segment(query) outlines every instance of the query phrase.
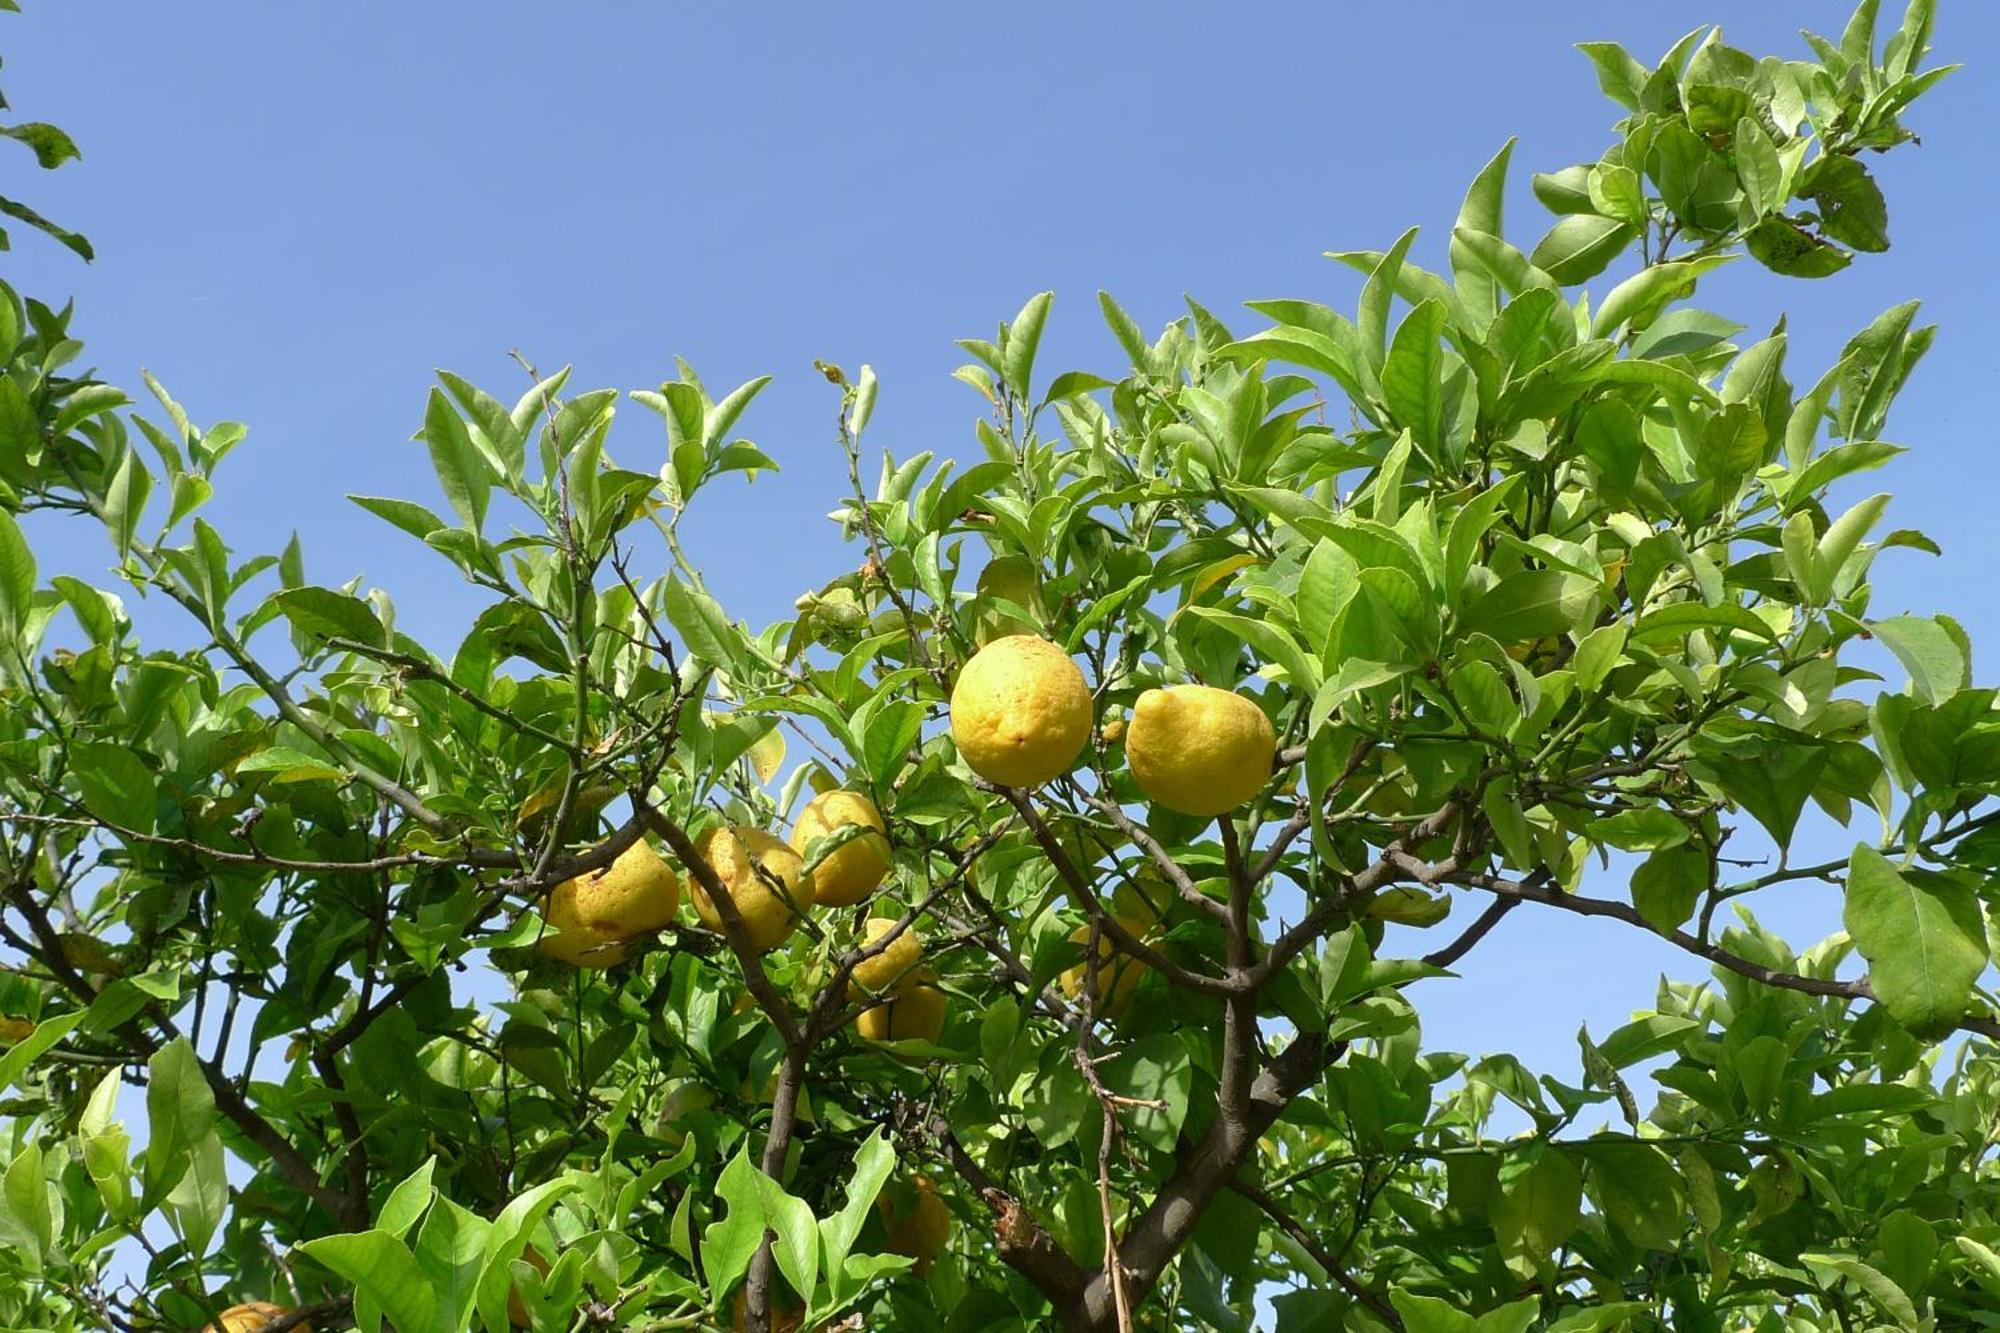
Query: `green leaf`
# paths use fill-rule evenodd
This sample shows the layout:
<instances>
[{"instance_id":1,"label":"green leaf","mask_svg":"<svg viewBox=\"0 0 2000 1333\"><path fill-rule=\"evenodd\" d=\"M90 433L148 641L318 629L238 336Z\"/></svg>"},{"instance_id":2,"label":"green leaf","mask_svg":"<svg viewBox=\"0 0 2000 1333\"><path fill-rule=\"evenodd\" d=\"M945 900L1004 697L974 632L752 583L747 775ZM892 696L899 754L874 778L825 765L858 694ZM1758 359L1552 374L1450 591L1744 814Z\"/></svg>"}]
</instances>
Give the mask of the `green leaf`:
<instances>
[{"instance_id":1,"label":"green leaf","mask_svg":"<svg viewBox=\"0 0 2000 1333\"><path fill-rule=\"evenodd\" d=\"M1823 155L1802 176L1795 191L1799 196L1812 199L1818 206L1821 231L1830 238L1862 252L1885 252L1889 246L1886 203L1879 187L1859 159L1843 155Z\"/></svg>"},{"instance_id":2,"label":"green leaf","mask_svg":"<svg viewBox=\"0 0 2000 1333\"><path fill-rule=\"evenodd\" d=\"M1637 230L1628 224L1592 214L1578 214L1562 217L1537 245L1529 257L1530 264L1564 286L1582 283L1602 272L1636 238Z\"/></svg>"},{"instance_id":3,"label":"green leaf","mask_svg":"<svg viewBox=\"0 0 2000 1333\"><path fill-rule=\"evenodd\" d=\"M149 1132L144 1171L146 1198L160 1198L187 1171L192 1148L210 1133L216 1116L213 1095L199 1065L199 1057L184 1036L161 1047L148 1061L147 1105Z\"/></svg>"},{"instance_id":4,"label":"green leaf","mask_svg":"<svg viewBox=\"0 0 2000 1333\"><path fill-rule=\"evenodd\" d=\"M1686 822L1669 811L1654 806L1623 810L1618 814L1592 821L1586 832L1592 840L1624 851L1647 852L1681 846L1691 835Z\"/></svg>"},{"instance_id":5,"label":"green leaf","mask_svg":"<svg viewBox=\"0 0 2000 1333\"><path fill-rule=\"evenodd\" d=\"M723 1292L734 1286L748 1268L768 1229L775 1233L774 1251L781 1272L801 1299L810 1304L814 1294L818 1256L818 1230L809 1204L787 1193L749 1159L747 1144L727 1165L716 1182L715 1193L727 1207L727 1216L705 1229L703 1251L704 1265L713 1289Z\"/></svg>"},{"instance_id":6,"label":"green leaf","mask_svg":"<svg viewBox=\"0 0 2000 1333\"><path fill-rule=\"evenodd\" d=\"M1172 1152L1186 1117L1193 1083L1193 1067L1186 1047L1177 1036L1162 1033L1144 1037L1102 1067L1106 1086L1115 1093L1142 1101L1165 1103L1164 1107L1138 1106L1131 1108L1124 1121L1136 1138L1160 1152Z\"/></svg>"},{"instance_id":7,"label":"green leaf","mask_svg":"<svg viewBox=\"0 0 2000 1333\"><path fill-rule=\"evenodd\" d=\"M144 834L152 834L157 824L158 784L153 772L131 747L104 742L84 742L71 747L70 766L87 810L106 822Z\"/></svg>"},{"instance_id":8,"label":"green leaf","mask_svg":"<svg viewBox=\"0 0 2000 1333\"><path fill-rule=\"evenodd\" d=\"M1543 1151L1530 1168L1503 1186L1489 1201L1489 1217L1504 1260L1512 1271L1526 1280L1572 1235L1581 1219L1582 1177L1576 1165L1565 1152L1553 1148Z\"/></svg>"},{"instance_id":9,"label":"green leaf","mask_svg":"<svg viewBox=\"0 0 2000 1333\"><path fill-rule=\"evenodd\" d=\"M1600 88L1613 101L1629 110L1639 110L1641 96L1651 75L1650 71L1615 42L1594 41L1577 44L1577 48L1591 60L1596 72Z\"/></svg>"},{"instance_id":10,"label":"green leaf","mask_svg":"<svg viewBox=\"0 0 2000 1333\"><path fill-rule=\"evenodd\" d=\"M31 608L37 575L36 561L24 535L11 514L0 509L0 619L10 634L18 638L26 623Z\"/></svg>"},{"instance_id":11,"label":"green leaf","mask_svg":"<svg viewBox=\"0 0 2000 1333\"><path fill-rule=\"evenodd\" d=\"M1769 217L1745 234L1744 239L1748 252L1769 270L1783 275L1808 278L1824 278L1843 269L1852 261L1850 253L1809 232L1789 217Z\"/></svg>"},{"instance_id":12,"label":"green leaf","mask_svg":"<svg viewBox=\"0 0 2000 1333\"><path fill-rule=\"evenodd\" d=\"M1964 1015L1974 984L1988 962L1985 932L1976 894L1963 883L1945 876L1920 872L1904 873L1874 848L1859 844L1850 859L1842 920L1857 949L1869 963L1869 981L1877 999L1900 1025L1919 1037L1936 1038L1950 1032Z\"/></svg>"},{"instance_id":13,"label":"green leaf","mask_svg":"<svg viewBox=\"0 0 2000 1333\"><path fill-rule=\"evenodd\" d=\"M1635 330L1645 327L1665 305L1691 294L1697 280L1703 275L1729 262L1734 256L1721 255L1648 266L1615 286L1599 307L1592 324L1593 337L1609 337L1629 321Z\"/></svg>"},{"instance_id":14,"label":"green leaf","mask_svg":"<svg viewBox=\"0 0 2000 1333\"><path fill-rule=\"evenodd\" d=\"M419 1232L413 1260L434 1293L442 1326L453 1330L465 1327L478 1292L481 1270L494 1226L440 1194L432 1205Z\"/></svg>"},{"instance_id":15,"label":"green leaf","mask_svg":"<svg viewBox=\"0 0 2000 1333\"><path fill-rule=\"evenodd\" d=\"M76 1010L45 1019L36 1025L33 1031L10 1047L0 1058L0 1091L4 1091L24 1076L37 1058L50 1049L80 1023L86 1015L86 1010Z\"/></svg>"},{"instance_id":16,"label":"green leaf","mask_svg":"<svg viewBox=\"0 0 2000 1333\"><path fill-rule=\"evenodd\" d=\"M401 1239L423 1214L433 1199L432 1178L436 1158L427 1157L423 1164L397 1184L379 1211L375 1228Z\"/></svg>"},{"instance_id":17,"label":"green leaf","mask_svg":"<svg viewBox=\"0 0 2000 1333\"><path fill-rule=\"evenodd\" d=\"M401 1239L377 1229L364 1232L323 1237L298 1243L298 1249L354 1285L357 1291L387 1316L399 1333L430 1333L440 1327L434 1289Z\"/></svg>"},{"instance_id":18,"label":"green leaf","mask_svg":"<svg viewBox=\"0 0 2000 1333\"><path fill-rule=\"evenodd\" d=\"M1382 394L1397 424L1407 428L1435 459L1437 453L1442 405L1443 350L1439 342L1447 321L1444 304L1433 299L1417 305L1398 327L1381 376Z\"/></svg>"},{"instance_id":19,"label":"green leaf","mask_svg":"<svg viewBox=\"0 0 2000 1333\"><path fill-rule=\"evenodd\" d=\"M1670 934L1690 918L1701 895L1709 886L1709 859L1702 847L1685 844L1657 849L1633 871L1630 885L1633 904L1651 927L1664 934Z\"/></svg>"},{"instance_id":20,"label":"green leaf","mask_svg":"<svg viewBox=\"0 0 2000 1333\"><path fill-rule=\"evenodd\" d=\"M1293 682L1302 690L1316 690L1322 678L1317 659L1305 651L1289 633L1269 620L1260 620L1197 605L1186 607L1188 613L1226 628L1241 638L1267 660L1283 667Z\"/></svg>"},{"instance_id":21,"label":"green leaf","mask_svg":"<svg viewBox=\"0 0 2000 1333\"><path fill-rule=\"evenodd\" d=\"M829 1290L829 1303L839 1306L853 1293L853 1287L845 1271L848 1258L882 1188L895 1166L895 1149L879 1126L856 1151L843 1207L819 1222L819 1234Z\"/></svg>"},{"instance_id":22,"label":"green leaf","mask_svg":"<svg viewBox=\"0 0 2000 1333\"><path fill-rule=\"evenodd\" d=\"M1506 178L1514 142L1511 137L1475 177L1463 200L1449 248L1450 263L1463 308L1471 315L1474 333L1482 333L1499 308L1500 293L1489 272L1468 253L1455 235L1459 228L1496 237L1503 236L1503 212Z\"/></svg>"},{"instance_id":23,"label":"green leaf","mask_svg":"<svg viewBox=\"0 0 2000 1333\"><path fill-rule=\"evenodd\" d=\"M1688 1226L1682 1180L1670 1160L1657 1148L1641 1142L1595 1141L1582 1149L1587 1165L1586 1186L1591 1198L1611 1224L1639 1247L1671 1252L1679 1248Z\"/></svg>"},{"instance_id":24,"label":"green leaf","mask_svg":"<svg viewBox=\"0 0 2000 1333\"><path fill-rule=\"evenodd\" d=\"M424 540L447 526L444 520L423 505L402 499L353 495L348 495L350 500L420 540Z\"/></svg>"},{"instance_id":25,"label":"green leaf","mask_svg":"<svg viewBox=\"0 0 2000 1333\"><path fill-rule=\"evenodd\" d=\"M1633 625L1632 636L1642 639L1680 638L1695 630L1710 629L1742 631L1775 643L1778 637L1769 624L1745 608L1732 603L1710 606L1697 602L1683 602L1668 605L1640 617Z\"/></svg>"},{"instance_id":26,"label":"green leaf","mask_svg":"<svg viewBox=\"0 0 2000 1333\"><path fill-rule=\"evenodd\" d=\"M0 1237L31 1271L39 1273L56 1243L54 1220L50 1202L50 1185L47 1179L41 1146L31 1139L22 1146L0 1180Z\"/></svg>"},{"instance_id":27,"label":"green leaf","mask_svg":"<svg viewBox=\"0 0 2000 1333\"><path fill-rule=\"evenodd\" d=\"M1032 402L1031 391L1032 372L1043 328L1053 300L1053 293L1044 291L1030 298L1008 328L1002 358L1003 379L1023 403Z\"/></svg>"},{"instance_id":28,"label":"green leaf","mask_svg":"<svg viewBox=\"0 0 2000 1333\"><path fill-rule=\"evenodd\" d=\"M274 595L273 600L288 620L310 639L324 641L339 638L374 647L387 645L388 634L372 607L358 598L329 589L308 586L284 590Z\"/></svg>"},{"instance_id":29,"label":"green leaf","mask_svg":"<svg viewBox=\"0 0 2000 1333\"><path fill-rule=\"evenodd\" d=\"M1963 632L1955 634L1940 618L1902 615L1868 623L1869 631L1890 650L1907 670L1917 695L1935 707L1970 684L1970 663L1964 648Z\"/></svg>"},{"instance_id":30,"label":"green leaf","mask_svg":"<svg viewBox=\"0 0 2000 1333\"><path fill-rule=\"evenodd\" d=\"M433 388L429 395L423 432L440 485L454 511L475 534L481 529L489 501L492 479L491 467L473 444L465 423L441 389Z\"/></svg>"},{"instance_id":31,"label":"green leaf","mask_svg":"<svg viewBox=\"0 0 2000 1333\"><path fill-rule=\"evenodd\" d=\"M671 577L664 584L662 594L666 615L689 651L705 663L725 669L742 661L741 637L712 596Z\"/></svg>"},{"instance_id":32,"label":"green leaf","mask_svg":"<svg viewBox=\"0 0 2000 1333\"><path fill-rule=\"evenodd\" d=\"M186 1170L166 1198L166 1213L192 1256L204 1256L228 1208L229 1189L224 1169L224 1155L220 1136L212 1129L197 1141L188 1156Z\"/></svg>"},{"instance_id":33,"label":"green leaf","mask_svg":"<svg viewBox=\"0 0 2000 1333\"><path fill-rule=\"evenodd\" d=\"M1598 589L1594 580L1560 570L1530 570L1509 575L1467 607L1456 626L1461 633L1484 632L1505 643L1521 642L1565 633L1587 619Z\"/></svg>"},{"instance_id":34,"label":"green leaf","mask_svg":"<svg viewBox=\"0 0 2000 1333\"><path fill-rule=\"evenodd\" d=\"M1581 639L1571 662L1578 688L1587 692L1598 689L1622 660L1629 631L1627 623L1621 620L1595 628Z\"/></svg>"}]
</instances>

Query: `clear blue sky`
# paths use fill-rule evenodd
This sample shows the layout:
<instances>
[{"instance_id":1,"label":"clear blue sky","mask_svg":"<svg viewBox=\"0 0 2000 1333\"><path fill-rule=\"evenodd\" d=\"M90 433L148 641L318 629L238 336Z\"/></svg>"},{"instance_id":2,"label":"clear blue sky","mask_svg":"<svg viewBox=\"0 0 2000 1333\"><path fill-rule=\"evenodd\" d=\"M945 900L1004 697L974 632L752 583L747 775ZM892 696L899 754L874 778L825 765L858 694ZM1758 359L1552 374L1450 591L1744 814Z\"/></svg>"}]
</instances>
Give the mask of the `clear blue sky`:
<instances>
[{"instance_id":1,"label":"clear blue sky","mask_svg":"<svg viewBox=\"0 0 2000 1333\"><path fill-rule=\"evenodd\" d=\"M1546 222L1526 191L1527 173L1597 156L1614 115L1571 41L1614 37L1648 62L1702 20L1748 50L1799 53L1798 26L1838 32L1848 8L1834 0L1718 0L1657 6L1409 0L1393 5L1102 6L1062 4L795 7L397 3L136 5L30 0L25 16L0 18L7 92L20 114L68 127L86 156L52 177L14 157L8 187L94 239L101 258L88 268L20 229L0 272L28 294L76 297L92 364L128 386L149 366L199 418L251 424L210 513L239 555L274 550L299 529L316 582L363 574L394 591L406 627L464 624L476 602L447 565L346 503L343 493L436 495L422 448L410 442L433 366L513 390L512 346L545 367L574 361L580 385L651 386L684 354L714 387L776 374L745 426L786 470L754 487L724 486L689 523L692 550L734 613L761 625L856 556L822 519L843 483L815 358L875 365L884 382L872 442L970 456L977 399L950 378L957 336L986 336L1034 290L1059 293L1042 364L1114 370L1121 363L1091 298L1108 287L1152 329L1177 314L1183 291L1225 314L1247 298L1297 295L1351 306L1357 281L1320 252L1384 246L1408 224L1426 225L1417 256L1434 267L1466 181L1511 132L1520 134L1510 231L1529 245ZM1760 330L1789 309L1796 380L1808 380L1883 306L1916 295L1944 328L1888 432L1915 452L1871 481L1898 493L1893 523L1927 528L1947 549L1942 563L1900 553L1879 574L1878 610L1947 610L1989 645L1997 634L1994 391L1991 129L2000 123L2000 11L1981 0L1945 0L1935 39L1944 58L1970 63L1915 110L1923 142L1880 161L1895 247L1820 285L1738 269L1706 282L1703 303ZM1692 962L1623 928L1520 912L1466 966L1467 978L1421 992L1433 1046L1515 1050L1543 1070L1574 1078L1579 1020L1602 1032L1651 999L1656 974L1704 975ZM37 525L44 566L102 575L101 535ZM656 467L662 435L651 415L629 407L612 448L630 466ZM1836 919L1824 891L1800 887L1768 913L1805 931Z\"/></svg>"}]
</instances>

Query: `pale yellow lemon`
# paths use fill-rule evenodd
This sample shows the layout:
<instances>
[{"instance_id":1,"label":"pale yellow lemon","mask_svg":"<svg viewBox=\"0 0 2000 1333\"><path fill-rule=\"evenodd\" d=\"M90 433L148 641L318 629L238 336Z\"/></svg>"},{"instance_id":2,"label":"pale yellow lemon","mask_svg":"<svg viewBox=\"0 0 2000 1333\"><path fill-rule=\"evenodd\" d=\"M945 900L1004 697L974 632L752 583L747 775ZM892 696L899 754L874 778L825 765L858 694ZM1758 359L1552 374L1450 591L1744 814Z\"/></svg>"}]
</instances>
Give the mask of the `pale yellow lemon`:
<instances>
[{"instance_id":1,"label":"pale yellow lemon","mask_svg":"<svg viewBox=\"0 0 2000 1333\"><path fill-rule=\"evenodd\" d=\"M1107 932L1101 932L1098 939L1094 993L1096 1016L1115 1020L1121 1016L1145 973L1150 970L1146 964L1118 950ZM1071 1001L1080 1000L1092 979L1088 958L1061 973L1061 987ZM1087 923L1071 933L1070 940L1087 947L1091 931ZM1134 937L1144 936L1147 927L1142 922L1127 920L1119 922Z\"/></svg>"},{"instance_id":2,"label":"pale yellow lemon","mask_svg":"<svg viewBox=\"0 0 2000 1333\"><path fill-rule=\"evenodd\" d=\"M1234 692L1201 685L1181 685L1140 694L1124 742L1133 779L1150 802L1186 815L1202 817L1225 814L1255 797L1271 778L1276 747L1275 729L1261 709L1251 700Z\"/></svg>"},{"instance_id":3,"label":"pale yellow lemon","mask_svg":"<svg viewBox=\"0 0 2000 1333\"><path fill-rule=\"evenodd\" d=\"M801 812L790 836L790 845L804 858L816 840L831 836L843 828L858 824L875 831L852 837L820 861L813 871L816 904L829 907L848 906L862 901L880 885L890 866L884 823L876 806L866 795L848 790L832 790L817 795Z\"/></svg>"},{"instance_id":4,"label":"pale yellow lemon","mask_svg":"<svg viewBox=\"0 0 2000 1333\"><path fill-rule=\"evenodd\" d=\"M976 653L961 669L950 700L952 734L960 754L976 773L997 785L1034 788L1072 768L1089 737L1092 724L1091 693L1077 664L1058 645L1036 636L1016 635L997 639Z\"/></svg>"},{"instance_id":5,"label":"pale yellow lemon","mask_svg":"<svg viewBox=\"0 0 2000 1333\"><path fill-rule=\"evenodd\" d=\"M936 984L937 975L931 968L919 967L893 991L887 1000L860 1013L856 1019L856 1031L866 1040L877 1042L914 1040L936 1043L943 1030L947 1008L947 996Z\"/></svg>"},{"instance_id":6,"label":"pale yellow lemon","mask_svg":"<svg viewBox=\"0 0 2000 1333\"><path fill-rule=\"evenodd\" d=\"M764 830L746 826L712 828L698 841L697 850L730 894L754 948L763 953L786 939L815 900L813 878L804 873L802 858L792 848ZM690 889L697 915L711 930L723 931L722 917L697 876L691 878Z\"/></svg>"},{"instance_id":7,"label":"pale yellow lemon","mask_svg":"<svg viewBox=\"0 0 2000 1333\"><path fill-rule=\"evenodd\" d=\"M643 839L636 841L607 866L559 883L547 896L543 908L547 929L538 942L540 952L580 967L601 968L615 966L627 957L626 940L670 925L680 906L680 882L672 869Z\"/></svg>"},{"instance_id":8,"label":"pale yellow lemon","mask_svg":"<svg viewBox=\"0 0 2000 1333\"><path fill-rule=\"evenodd\" d=\"M891 989L912 972L923 957L922 941L915 928L902 931L879 952L857 964L851 974L854 985L866 994L879 994ZM861 944L865 949L887 935L897 924L895 919L877 917L864 922Z\"/></svg>"}]
</instances>

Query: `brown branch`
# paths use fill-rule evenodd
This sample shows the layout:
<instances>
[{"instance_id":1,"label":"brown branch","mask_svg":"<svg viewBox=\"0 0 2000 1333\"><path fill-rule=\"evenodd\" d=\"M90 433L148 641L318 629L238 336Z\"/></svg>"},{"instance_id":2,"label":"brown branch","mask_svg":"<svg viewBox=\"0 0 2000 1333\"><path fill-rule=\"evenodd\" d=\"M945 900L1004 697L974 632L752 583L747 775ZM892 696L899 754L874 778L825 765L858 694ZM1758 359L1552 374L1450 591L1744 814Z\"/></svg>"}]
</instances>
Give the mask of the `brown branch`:
<instances>
[{"instance_id":1,"label":"brown branch","mask_svg":"<svg viewBox=\"0 0 2000 1333\"><path fill-rule=\"evenodd\" d=\"M1035 1286L1072 1327L1077 1327L1073 1313L1092 1278L1049 1234L1023 1203L994 1179L955 1137L947 1120L940 1116L929 1121L926 1132L938 1144L953 1169L986 1204L995 1216L995 1247L1001 1259Z\"/></svg>"},{"instance_id":2,"label":"brown branch","mask_svg":"<svg viewBox=\"0 0 2000 1333\"><path fill-rule=\"evenodd\" d=\"M1615 901L1577 896L1531 879L1515 882L1484 874L1455 874L1454 881L1492 893L1504 900L1534 903L1579 915L1615 919L1661 936L1677 947L1760 984L1828 998L1878 1002L1868 980L1840 981L1808 977L1773 969L1706 942L1682 930L1658 932L1635 907ZM1984 1016L1968 1016L1958 1021L1957 1028L2000 1041L2000 1021Z\"/></svg>"},{"instance_id":3,"label":"brown branch","mask_svg":"<svg viewBox=\"0 0 2000 1333\"><path fill-rule=\"evenodd\" d=\"M1158 971L1169 983L1210 996L1228 996L1242 989L1234 982L1194 971L1177 964L1133 934L1109 912L1025 793L1015 788L988 787L1004 796L1021 816L1071 892L1092 915L1103 918L1103 930L1117 948Z\"/></svg>"}]
</instances>

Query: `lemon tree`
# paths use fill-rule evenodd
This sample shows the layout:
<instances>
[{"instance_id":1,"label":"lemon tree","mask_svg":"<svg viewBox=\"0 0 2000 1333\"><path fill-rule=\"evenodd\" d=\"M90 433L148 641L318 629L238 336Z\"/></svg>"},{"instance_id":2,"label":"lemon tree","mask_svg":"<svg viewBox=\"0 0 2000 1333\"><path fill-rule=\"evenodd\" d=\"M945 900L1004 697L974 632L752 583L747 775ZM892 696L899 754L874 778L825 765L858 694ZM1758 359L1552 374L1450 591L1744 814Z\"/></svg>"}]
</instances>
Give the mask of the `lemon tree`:
<instances>
[{"instance_id":1,"label":"lemon tree","mask_svg":"<svg viewBox=\"0 0 2000 1333\"><path fill-rule=\"evenodd\" d=\"M564 368L507 387L445 374L411 414L438 493L354 499L478 607L463 626L415 625L306 537L272 553L238 550L204 515L245 427L86 374L71 309L0 289L0 1327L41 1329L752 1330L1909 1330L1990 1327L2000 1306L2000 1019L1985 984L2000 862L2000 715L1953 620L1874 607L1874 566L1936 551L1860 479L1894 462L1890 409L1934 337L1908 304L1857 330L1831 365L1799 365L1777 312L1700 306L1705 279L1726 263L1822 280L1888 246L1890 211L1870 168L1935 81L1927 0L1892 24L1867 0L1840 36L1759 58L1703 27L1650 64L1610 42L1582 48L1615 117L1597 159L1528 175L1546 217L1503 222L1513 145L1498 146L1424 269L1413 231L1337 257L1362 275L1358 308L1269 299L1144 331L1106 295L1107 365L1059 372L1038 357L1050 295L964 349L978 421L955 456L890 456L867 432L880 387L869 369L822 366L853 485L834 514L855 557L775 624L744 620L712 595L681 519L774 463L747 436L763 383L593 388ZM1434 1048L1421 1018L1502 921L1571 914L1665 941L1686 963L1560 1069ZM26 532L53 521L100 529L114 572L95 581L45 571ZM1818 896L1839 933L1792 941L1756 917L1762 893ZM184 647L147 646L129 613L137 599L185 618ZM1807 815L1848 829L1846 855L1795 855ZM15 126L46 167L74 154L60 130Z\"/></svg>"}]
</instances>

